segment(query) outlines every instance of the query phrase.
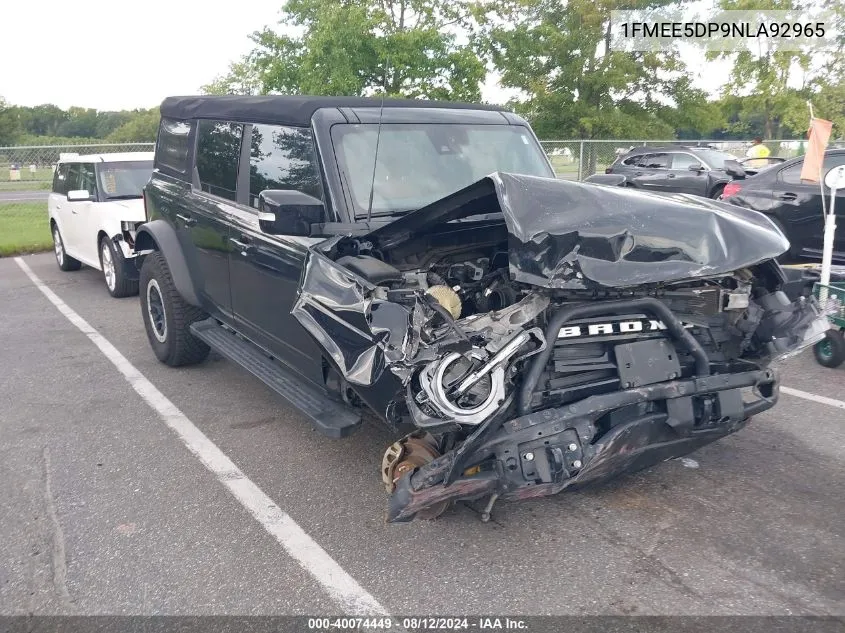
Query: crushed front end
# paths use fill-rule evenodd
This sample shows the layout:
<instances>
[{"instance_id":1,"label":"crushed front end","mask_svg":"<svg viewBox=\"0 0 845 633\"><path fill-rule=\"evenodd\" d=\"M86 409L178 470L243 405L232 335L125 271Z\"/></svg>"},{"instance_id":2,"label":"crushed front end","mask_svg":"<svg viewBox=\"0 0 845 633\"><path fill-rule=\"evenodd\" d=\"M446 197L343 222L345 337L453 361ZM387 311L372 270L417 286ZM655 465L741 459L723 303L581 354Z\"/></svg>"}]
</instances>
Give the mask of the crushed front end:
<instances>
[{"instance_id":1,"label":"crushed front end","mask_svg":"<svg viewBox=\"0 0 845 633\"><path fill-rule=\"evenodd\" d=\"M775 405L779 386L770 360L799 351L819 339L827 327L812 298L790 302L780 290L785 278L773 258L788 248L784 238L766 219L683 198L675 200L572 183L499 174L365 236L334 239L310 254L294 315L326 350L337 382L395 426L412 430L385 451L381 475L390 494L388 517L391 522L438 516L452 501L488 498L487 517L495 499L536 497L603 480L685 454L743 427L750 417Z\"/></svg>"}]
</instances>

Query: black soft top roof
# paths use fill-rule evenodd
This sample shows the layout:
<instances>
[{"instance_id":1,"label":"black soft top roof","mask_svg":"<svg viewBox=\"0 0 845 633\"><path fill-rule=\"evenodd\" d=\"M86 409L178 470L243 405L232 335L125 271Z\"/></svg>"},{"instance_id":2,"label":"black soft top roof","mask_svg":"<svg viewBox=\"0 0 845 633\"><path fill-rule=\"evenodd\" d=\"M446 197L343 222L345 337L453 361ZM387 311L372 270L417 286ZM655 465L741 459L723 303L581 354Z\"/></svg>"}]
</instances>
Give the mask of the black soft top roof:
<instances>
[{"instance_id":1,"label":"black soft top roof","mask_svg":"<svg viewBox=\"0 0 845 633\"><path fill-rule=\"evenodd\" d=\"M167 97L161 104L161 115L168 118L187 119L191 118L252 121L304 127L309 126L313 115L319 108L362 107L378 107L382 105L382 98L301 96L227 96L185 96ZM499 106L407 99L384 99L384 108L438 108L506 111Z\"/></svg>"}]
</instances>

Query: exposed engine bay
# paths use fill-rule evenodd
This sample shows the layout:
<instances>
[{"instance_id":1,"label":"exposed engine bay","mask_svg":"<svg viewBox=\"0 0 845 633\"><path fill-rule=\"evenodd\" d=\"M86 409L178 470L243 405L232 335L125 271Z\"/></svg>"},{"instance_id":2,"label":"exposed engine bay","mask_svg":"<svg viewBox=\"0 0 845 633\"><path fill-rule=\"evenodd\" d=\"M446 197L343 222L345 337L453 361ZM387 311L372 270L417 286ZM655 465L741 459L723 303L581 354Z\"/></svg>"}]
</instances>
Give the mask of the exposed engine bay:
<instances>
[{"instance_id":1,"label":"exposed engine bay","mask_svg":"<svg viewBox=\"0 0 845 633\"><path fill-rule=\"evenodd\" d=\"M385 451L381 475L390 495L389 521L437 517L453 500L487 498L486 519L496 499L546 495L641 468L686 453L741 428L751 416L776 404L778 379L768 363L816 342L828 327L811 298L790 302L780 289L785 279L774 258L789 245L766 218L680 197L676 200L547 179L498 174L366 235L333 238L311 252L294 314L330 355L337 381L398 430L409 427L412 431Z\"/></svg>"}]
</instances>

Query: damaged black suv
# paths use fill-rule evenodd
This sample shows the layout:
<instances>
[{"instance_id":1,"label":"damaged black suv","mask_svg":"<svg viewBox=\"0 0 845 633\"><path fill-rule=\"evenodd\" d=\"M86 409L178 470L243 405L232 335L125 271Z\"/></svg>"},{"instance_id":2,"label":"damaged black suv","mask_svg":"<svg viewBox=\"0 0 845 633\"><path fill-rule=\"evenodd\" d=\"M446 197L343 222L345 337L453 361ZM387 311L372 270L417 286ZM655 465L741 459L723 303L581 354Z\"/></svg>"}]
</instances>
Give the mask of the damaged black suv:
<instances>
[{"instance_id":1,"label":"damaged black suv","mask_svg":"<svg viewBox=\"0 0 845 633\"><path fill-rule=\"evenodd\" d=\"M212 349L243 366L305 413L319 430L337 438L357 428L367 408L403 436L384 453L380 471L389 493L388 519L433 518L457 499L486 499L485 518L496 499L536 497L607 478L689 452L741 428L751 416L776 404L778 379L769 362L816 342L827 327L812 298L790 302L781 290L785 280L776 259L789 244L765 215L701 198L656 196L638 191L558 180L528 124L514 114L489 106L350 98L232 97L173 97L163 101L153 176L144 193L148 220L132 237L143 260L140 291L143 320L155 356L171 366L200 362Z\"/></svg>"}]
</instances>

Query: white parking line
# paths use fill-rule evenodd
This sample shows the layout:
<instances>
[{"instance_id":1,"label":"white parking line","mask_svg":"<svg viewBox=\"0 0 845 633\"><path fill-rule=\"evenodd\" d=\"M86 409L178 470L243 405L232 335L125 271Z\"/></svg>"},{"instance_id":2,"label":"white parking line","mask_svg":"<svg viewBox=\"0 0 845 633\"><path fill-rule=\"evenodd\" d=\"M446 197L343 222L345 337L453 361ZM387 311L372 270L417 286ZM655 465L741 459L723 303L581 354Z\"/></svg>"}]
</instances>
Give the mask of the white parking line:
<instances>
[{"instance_id":1,"label":"white parking line","mask_svg":"<svg viewBox=\"0 0 845 633\"><path fill-rule=\"evenodd\" d=\"M783 393L808 400L827 405L841 409L845 409L845 401L835 399L788 387L781 386L779 390Z\"/></svg>"},{"instance_id":2,"label":"white parking line","mask_svg":"<svg viewBox=\"0 0 845 633\"><path fill-rule=\"evenodd\" d=\"M250 513L327 592L343 609L344 614L357 615L388 615L386 609L351 576L287 514L283 511L171 402L118 351L113 345L42 282L19 256L15 261L32 282L63 315L90 339L113 364L135 390L161 417L165 424L175 432L186 446L217 478Z\"/></svg>"}]
</instances>

